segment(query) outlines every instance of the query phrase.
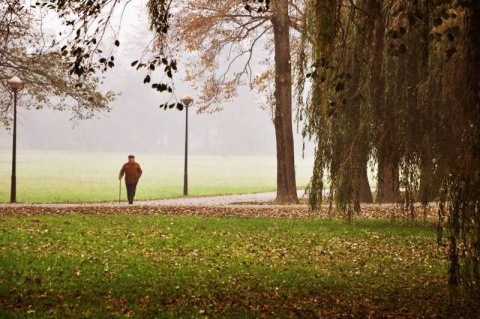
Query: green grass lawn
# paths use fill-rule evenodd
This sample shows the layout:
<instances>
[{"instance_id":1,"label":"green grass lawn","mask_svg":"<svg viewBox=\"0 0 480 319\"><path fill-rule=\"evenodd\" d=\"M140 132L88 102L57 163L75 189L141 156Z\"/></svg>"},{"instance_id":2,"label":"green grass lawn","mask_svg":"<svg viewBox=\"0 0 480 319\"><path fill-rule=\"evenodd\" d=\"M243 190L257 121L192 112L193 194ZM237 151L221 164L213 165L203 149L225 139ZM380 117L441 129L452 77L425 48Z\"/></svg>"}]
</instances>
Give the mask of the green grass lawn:
<instances>
[{"instance_id":1,"label":"green grass lawn","mask_svg":"<svg viewBox=\"0 0 480 319\"><path fill-rule=\"evenodd\" d=\"M110 153L78 153L72 152L19 150L17 157L17 203L83 202L116 201L119 195L118 173L128 154ZM231 157L227 156L189 156L188 175L189 195L194 196L272 191L276 190L276 156ZM144 173L137 189L136 200L145 200L178 197L183 196L184 156L166 156L151 154L136 154L137 160L142 166ZM10 202L11 167L11 153L5 150L0 156L0 202ZM299 159L296 162L297 184L299 188L304 187L309 181L311 175L313 159ZM122 193L125 198L125 189L122 183Z\"/></svg>"},{"instance_id":2,"label":"green grass lawn","mask_svg":"<svg viewBox=\"0 0 480 319\"><path fill-rule=\"evenodd\" d=\"M475 314L462 305L462 298L450 299L446 275L448 266L444 251L437 246L434 228L421 225L401 226L378 219L357 219L353 225L346 225L343 220L314 218L270 218L166 215L162 212L139 215L125 207L125 213L107 214L18 215L14 214L0 216L0 318L462 318L472 318Z\"/></svg>"}]
</instances>

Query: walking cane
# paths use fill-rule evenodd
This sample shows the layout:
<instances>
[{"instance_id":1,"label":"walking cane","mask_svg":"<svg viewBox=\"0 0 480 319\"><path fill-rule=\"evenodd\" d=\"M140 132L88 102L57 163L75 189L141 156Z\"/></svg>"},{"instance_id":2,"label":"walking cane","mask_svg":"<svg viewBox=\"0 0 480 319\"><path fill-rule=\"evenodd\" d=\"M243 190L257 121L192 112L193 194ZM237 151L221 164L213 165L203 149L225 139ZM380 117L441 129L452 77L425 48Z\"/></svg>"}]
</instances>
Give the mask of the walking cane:
<instances>
[{"instance_id":1,"label":"walking cane","mask_svg":"<svg viewBox=\"0 0 480 319\"><path fill-rule=\"evenodd\" d=\"M118 201L120 204L121 200L121 178L119 181L119 199Z\"/></svg>"}]
</instances>

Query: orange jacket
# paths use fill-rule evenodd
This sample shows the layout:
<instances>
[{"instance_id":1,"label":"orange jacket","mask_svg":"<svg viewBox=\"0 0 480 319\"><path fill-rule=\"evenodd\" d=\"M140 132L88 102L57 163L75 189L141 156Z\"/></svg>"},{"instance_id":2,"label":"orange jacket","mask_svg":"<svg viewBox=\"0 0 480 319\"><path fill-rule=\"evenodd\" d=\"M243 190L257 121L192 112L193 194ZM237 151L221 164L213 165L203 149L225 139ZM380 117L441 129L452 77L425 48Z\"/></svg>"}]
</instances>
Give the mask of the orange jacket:
<instances>
[{"instance_id":1,"label":"orange jacket","mask_svg":"<svg viewBox=\"0 0 480 319\"><path fill-rule=\"evenodd\" d=\"M142 170L140 166L137 162L126 162L122 167L119 173L119 179L121 179L125 173L125 183L128 184L134 184L138 183L139 179L140 178L142 174Z\"/></svg>"}]
</instances>

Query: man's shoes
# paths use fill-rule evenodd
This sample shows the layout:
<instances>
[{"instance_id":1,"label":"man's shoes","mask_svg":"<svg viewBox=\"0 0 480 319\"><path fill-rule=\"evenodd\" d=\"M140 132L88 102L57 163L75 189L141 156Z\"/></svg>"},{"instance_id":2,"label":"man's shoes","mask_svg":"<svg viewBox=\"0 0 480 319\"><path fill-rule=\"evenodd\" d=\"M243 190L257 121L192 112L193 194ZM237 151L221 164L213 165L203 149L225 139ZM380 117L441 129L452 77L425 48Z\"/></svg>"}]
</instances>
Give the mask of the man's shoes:
<instances>
[{"instance_id":1,"label":"man's shoes","mask_svg":"<svg viewBox=\"0 0 480 319\"><path fill-rule=\"evenodd\" d=\"M133 202L129 202L129 204L133 204Z\"/></svg>"}]
</instances>

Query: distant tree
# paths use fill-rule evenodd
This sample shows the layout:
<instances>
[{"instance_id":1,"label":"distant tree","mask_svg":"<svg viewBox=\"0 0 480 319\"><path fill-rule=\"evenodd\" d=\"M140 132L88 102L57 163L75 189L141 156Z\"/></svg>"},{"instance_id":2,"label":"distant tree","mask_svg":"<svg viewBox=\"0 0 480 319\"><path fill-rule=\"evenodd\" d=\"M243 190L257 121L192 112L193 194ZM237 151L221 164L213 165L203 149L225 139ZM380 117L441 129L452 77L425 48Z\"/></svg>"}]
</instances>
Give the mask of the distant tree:
<instances>
[{"instance_id":1,"label":"distant tree","mask_svg":"<svg viewBox=\"0 0 480 319\"><path fill-rule=\"evenodd\" d=\"M239 86L247 84L251 87L263 87L268 78L274 81L274 95L266 98L271 104L272 112L276 135L277 163L277 201L284 203L298 203L296 188L292 121L292 97L290 33L290 26L295 25L295 9L290 10L289 1L277 1L269 4L234 0L215 2L201 1L175 1L175 18L169 26L171 31L159 38L161 47L174 46L193 53L186 68L186 80L191 82L200 93L197 102L200 112L213 112L222 108L222 102L236 97ZM272 62L267 63L264 70L259 71L260 62L270 59L273 54ZM261 45L267 50L267 54L255 48Z\"/></svg>"},{"instance_id":2,"label":"distant tree","mask_svg":"<svg viewBox=\"0 0 480 319\"><path fill-rule=\"evenodd\" d=\"M292 126L292 75L290 37L290 25L288 0L275 0L272 6L272 12L271 21L273 26L275 55L275 114L274 121L277 145L277 201L284 203L298 203L296 187L294 157L294 150Z\"/></svg>"},{"instance_id":3,"label":"distant tree","mask_svg":"<svg viewBox=\"0 0 480 319\"><path fill-rule=\"evenodd\" d=\"M26 84L21 92L22 100L21 106L30 109L50 108L61 111L70 111L74 120L90 118L99 112L109 112L108 103L113 100L115 95L111 92L102 93L99 91L100 79L93 74L88 75L81 80L70 75L68 61L56 50L52 46L52 42L47 43L46 36L42 32L40 18L23 5L23 1L17 0L9 0L0 4L0 76L2 80L0 86L0 116L4 125L9 127L12 94L7 87L6 80L15 75L22 79Z\"/></svg>"}]
</instances>

